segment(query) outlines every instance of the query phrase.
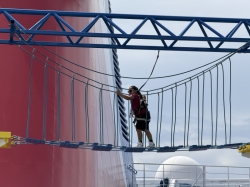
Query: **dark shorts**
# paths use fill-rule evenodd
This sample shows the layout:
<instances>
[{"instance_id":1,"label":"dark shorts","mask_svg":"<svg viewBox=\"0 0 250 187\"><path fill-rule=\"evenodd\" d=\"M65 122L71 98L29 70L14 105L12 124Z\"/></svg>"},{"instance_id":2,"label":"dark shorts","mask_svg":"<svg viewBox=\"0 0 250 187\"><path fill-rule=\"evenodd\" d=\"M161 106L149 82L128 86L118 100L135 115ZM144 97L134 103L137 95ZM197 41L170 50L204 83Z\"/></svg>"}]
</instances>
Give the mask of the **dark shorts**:
<instances>
[{"instance_id":1,"label":"dark shorts","mask_svg":"<svg viewBox=\"0 0 250 187\"><path fill-rule=\"evenodd\" d=\"M149 121L146 122L145 120L137 120L136 123L136 128L141 130L144 131L145 129L149 130ZM147 116L146 116L146 113L142 114L139 116L137 116L137 118L141 118L146 119L146 118L147 117L148 121L150 118L151 120L150 112L149 113L148 111Z\"/></svg>"}]
</instances>

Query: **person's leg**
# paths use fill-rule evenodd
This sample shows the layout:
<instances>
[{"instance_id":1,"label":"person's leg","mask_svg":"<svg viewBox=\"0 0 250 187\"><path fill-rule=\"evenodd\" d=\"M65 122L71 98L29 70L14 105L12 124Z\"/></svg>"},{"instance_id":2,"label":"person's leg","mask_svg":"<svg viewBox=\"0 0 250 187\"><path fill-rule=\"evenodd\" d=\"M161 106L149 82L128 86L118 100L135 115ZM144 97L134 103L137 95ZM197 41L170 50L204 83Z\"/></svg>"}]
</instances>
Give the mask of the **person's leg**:
<instances>
[{"instance_id":1,"label":"person's leg","mask_svg":"<svg viewBox=\"0 0 250 187\"><path fill-rule=\"evenodd\" d=\"M142 130L141 130L137 128L136 129L138 138L138 142L141 142L142 144Z\"/></svg>"},{"instance_id":2,"label":"person's leg","mask_svg":"<svg viewBox=\"0 0 250 187\"><path fill-rule=\"evenodd\" d=\"M145 131L147 137L149 141L152 141L152 136L151 132L147 129Z\"/></svg>"},{"instance_id":3,"label":"person's leg","mask_svg":"<svg viewBox=\"0 0 250 187\"><path fill-rule=\"evenodd\" d=\"M148 147L155 147L155 145L153 141L152 135L149 129L149 122L148 122L145 128L145 132L148 139L149 143Z\"/></svg>"}]
</instances>

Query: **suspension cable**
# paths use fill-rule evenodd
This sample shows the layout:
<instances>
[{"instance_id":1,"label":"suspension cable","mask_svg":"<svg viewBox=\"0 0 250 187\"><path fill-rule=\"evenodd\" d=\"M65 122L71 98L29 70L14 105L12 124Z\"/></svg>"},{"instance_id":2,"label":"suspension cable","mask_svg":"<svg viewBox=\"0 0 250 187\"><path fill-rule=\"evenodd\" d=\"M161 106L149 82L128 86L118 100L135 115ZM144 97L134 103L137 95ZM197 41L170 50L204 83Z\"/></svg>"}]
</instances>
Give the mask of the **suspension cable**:
<instances>
[{"instance_id":1,"label":"suspension cable","mask_svg":"<svg viewBox=\"0 0 250 187\"><path fill-rule=\"evenodd\" d=\"M43 97L43 140L46 140L46 127L47 111L47 104L48 100L47 102L48 89L47 86L48 88L48 72L47 67L48 59L47 57L46 62L44 68L44 82Z\"/></svg>"},{"instance_id":2,"label":"suspension cable","mask_svg":"<svg viewBox=\"0 0 250 187\"><path fill-rule=\"evenodd\" d=\"M173 120L174 116L173 118L174 114L174 108L173 110L174 105L174 101L173 100L174 100L173 96L174 98L173 93L173 87L171 90L172 95L172 99L171 98L172 102L172 111L171 109L172 114L171 121L171 146L173 146Z\"/></svg>"},{"instance_id":3,"label":"suspension cable","mask_svg":"<svg viewBox=\"0 0 250 187\"><path fill-rule=\"evenodd\" d=\"M240 50L241 50L241 48L245 46L245 44L239 48L234 52L229 53L229 54L222 57L221 58L216 60L215 62L221 59L223 59L223 57L227 58L226 59L234 55L235 54ZM149 92L153 91L161 89L162 88L156 88L158 89L149 90L147 91L151 91ZM24 43L27 43L25 44L31 47L31 48L33 47L29 45L29 44L21 39ZM114 87L114 86L106 85L106 86L115 88ZM165 88L170 86L172 85L169 85L167 86L162 87ZM69 71L70 71L68 68L64 67L65 68ZM101 84L103 83L100 83L96 81L97 83ZM40 53L38 53L42 55L44 54ZM143 92L146 92L142 90L140 90ZM111 76L115 76L117 75L113 75ZM180 81L176 83L182 82ZM210 62L208 65L211 64ZM225 59L223 60L224 62L225 60ZM125 90L127 90L126 87ZM53 59L52 61L54 62ZM220 61L219 63L221 63ZM180 75L179 73L178 75Z\"/></svg>"},{"instance_id":4,"label":"suspension cable","mask_svg":"<svg viewBox=\"0 0 250 187\"><path fill-rule=\"evenodd\" d=\"M127 104L128 102L128 109L127 107L128 111L127 112L128 116L127 114L128 118L128 122L129 132L128 131L129 135L131 135L132 127L131 128L130 117L130 111L131 113L130 108L130 101L128 100ZM132 146L131 137L129 137L129 144L131 148Z\"/></svg>"},{"instance_id":5,"label":"suspension cable","mask_svg":"<svg viewBox=\"0 0 250 187\"><path fill-rule=\"evenodd\" d=\"M60 69L59 67L58 72L57 79L58 77L57 84L57 140L60 141L60 128L61 122L60 124L61 120L60 122L61 119L60 116L61 110L60 112L61 106L61 102L60 104L61 99L60 86L60 77L61 71L60 73L61 67Z\"/></svg>"},{"instance_id":6,"label":"suspension cable","mask_svg":"<svg viewBox=\"0 0 250 187\"><path fill-rule=\"evenodd\" d=\"M185 106L184 104L185 108L185 112L184 125L184 147L186 144L185 145L186 134L186 112L187 98L187 86L185 82Z\"/></svg>"},{"instance_id":7,"label":"suspension cable","mask_svg":"<svg viewBox=\"0 0 250 187\"><path fill-rule=\"evenodd\" d=\"M175 117L174 122L174 126L173 139L173 145L174 147L175 133L176 123L176 119L177 113L176 115L177 109L176 110L177 106L176 104L177 96L177 88L178 88L176 85L175 92L175 107L174 105L175 110L174 115L175 115L174 119Z\"/></svg>"},{"instance_id":8,"label":"suspension cable","mask_svg":"<svg viewBox=\"0 0 250 187\"><path fill-rule=\"evenodd\" d=\"M229 63L230 61L229 65L230 63L230 81L229 96L229 102L230 108L229 106L230 110L230 129L229 142L231 145L231 92L232 84L231 77L232 79L231 66L231 60L229 57Z\"/></svg>"},{"instance_id":9,"label":"suspension cable","mask_svg":"<svg viewBox=\"0 0 250 187\"><path fill-rule=\"evenodd\" d=\"M88 79L85 86L85 103L84 101L85 105L84 104L85 108L85 112L86 128L86 140L88 144L89 142L89 130L90 132L89 125L89 119L88 104L88 91L89 79Z\"/></svg>"},{"instance_id":10,"label":"suspension cable","mask_svg":"<svg viewBox=\"0 0 250 187\"><path fill-rule=\"evenodd\" d=\"M132 79L158 79L172 77L188 73L204 67L208 65L212 64L224 58L235 52L230 52L230 53L223 56L213 61L193 69L179 73L165 76L153 77L147 78L149 77L136 77L122 76L118 76L119 78ZM63 57L55 52L54 52L46 47L38 43L34 40L32 39L31 41L35 43L44 49L56 56L69 63L92 72L108 76L117 77L116 75L110 74L105 73L94 70L80 65L69 60ZM33 48L32 46L28 44L25 40L18 36L20 40L26 44L28 46L32 48ZM19 29L22 33L28 36L22 29ZM158 52L157 59L159 58L159 50ZM16 27L18 28L17 24Z\"/></svg>"},{"instance_id":11,"label":"suspension cable","mask_svg":"<svg viewBox=\"0 0 250 187\"><path fill-rule=\"evenodd\" d=\"M75 142L75 109L74 102L75 104L74 93L74 88L75 90L74 85L75 75L72 76L71 87L71 108L72 114L71 112L72 117L71 115L72 119L72 141Z\"/></svg>"},{"instance_id":12,"label":"suspension cable","mask_svg":"<svg viewBox=\"0 0 250 187\"><path fill-rule=\"evenodd\" d=\"M30 137L29 136L29 132L30 120L30 116L31 110L30 112L31 107L32 93L32 81L33 77L32 75L33 71L33 68L34 56L35 58L34 53L35 49L33 49L32 53L32 57L30 63L30 81L29 85L30 83L29 89L28 104L28 114L26 128L26 138Z\"/></svg>"},{"instance_id":13,"label":"suspension cable","mask_svg":"<svg viewBox=\"0 0 250 187\"><path fill-rule=\"evenodd\" d=\"M217 145L217 134L218 120L218 87L219 77L218 66L216 67L217 71L217 75L216 90L216 123L215 138L215 145Z\"/></svg>"},{"instance_id":14,"label":"suspension cable","mask_svg":"<svg viewBox=\"0 0 250 187\"><path fill-rule=\"evenodd\" d=\"M158 141L157 142L158 138L158 134L159 120L159 113L160 103L160 99L159 92L157 96L158 96L158 101L157 114L157 123L156 136L156 148L158 144L157 145Z\"/></svg>"},{"instance_id":15,"label":"suspension cable","mask_svg":"<svg viewBox=\"0 0 250 187\"><path fill-rule=\"evenodd\" d=\"M198 145L200 145L200 123L199 125L200 119L200 108L199 110L200 102L200 96L199 89L200 91L199 77L197 77L198 92L198 98L197 96L198 103L197 101L198 105L197 106L198 110L197 108L198 112L198 122L197 120L198 124Z\"/></svg>"},{"instance_id":16,"label":"suspension cable","mask_svg":"<svg viewBox=\"0 0 250 187\"><path fill-rule=\"evenodd\" d=\"M188 124L187 139L187 147L189 144L188 145L189 142L189 135L190 121L191 110L191 106L192 92L192 79L190 82L190 90L189 105L189 109Z\"/></svg>"},{"instance_id":17,"label":"suspension cable","mask_svg":"<svg viewBox=\"0 0 250 187\"><path fill-rule=\"evenodd\" d=\"M201 145L203 145L203 130L204 116L204 100L205 86L205 75L203 72L203 85L202 100L202 122L201 137Z\"/></svg>"},{"instance_id":18,"label":"suspension cable","mask_svg":"<svg viewBox=\"0 0 250 187\"><path fill-rule=\"evenodd\" d=\"M222 74L223 88L223 105L224 119L225 133L225 144L227 144L227 130L226 119L226 115L225 100L225 83L224 78L225 80L224 75L224 68L222 63L221 66L222 70Z\"/></svg>"},{"instance_id":19,"label":"suspension cable","mask_svg":"<svg viewBox=\"0 0 250 187\"><path fill-rule=\"evenodd\" d=\"M112 93L114 94L113 103L113 108L114 118L113 116L114 124L114 147L116 144L116 139L117 135L116 132L116 128L118 125L116 123L116 104L115 106L116 102L116 93ZM128 116L129 118L129 115Z\"/></svg>"},{"instance_id":20,"label":"suspension cable","mask_svg":"<svg viewBox=\"0 0 250 187\"><path fill-rule=\"evenodd\" d=\"M170 86L172 86L178 84L177 86L180 86L185 83L184 81L187 80L186 82L190 81L190 78L193 79L197 77L203 75L200 72L192 76L179 81L163 87L146 91L141 90L141 92L150 92L158 90L163 88L167 88L167 89L163 90L166 91L172 88L174 88ZM219 64L223 62L228 58L234 55L237 51L235 52L225 59L224 59L216 64L210 67L203 71L205 73L214 68ZM67 69L66 70L76 74L77 75L84 78L89 79L88 77L82 75L71 70L70 69L63 66L61 67L65 69ZM106 85L108 84L101 83L92 79L90 79L92 81L98 84L102 85L116 89L116 86ZM32 54L26 50L19 45L19 47L29 54ZM103 90L111 92L115 92L114 91L107 89L103 89ZM89 85L91 86L100 89L100 88L94 85L90 84ZM35 58L44 63L42 60L35 56ZM52 60L50 60L54 63L58 65L61 65L56 62ZM71 76L63 72L64 76L65 75L69 77ZM149 95L157 94L158 92L156 93L150 93ZM58 70L53 67L50 66L52 69L56 70ZM128 89L126 88L122 88L126 90ZM86 84L86 83L82 81L79 82L82 82ZM240 49L239 47L238 51ZM44 56L46 57L45 54Z\"/></svg>"},{"instance_id":21,"label":"suspension cable","mask_svg":"<svg viewBox=\"0 0 250 187\"><path fill-rule=\"evenodd\" d=\"M212 131L211 134L211 145L213 145L213 93L212 89L213 85L212 80L212 75L211 71L209 71L210 73L210 85L211 93L210 91L211 97L211 122L212 126L211 131Z\"/></svg>"},{"instance_id":22,"label":"suspension cable","mask_svg":"<svg viewBox=\"0 0 250 187\"><path fill-rule=\"evenodd\" d=\"M103 107L102 103L103 105L102 101L103 103L102 98L102 92L103 84L102 86L99 93L99 108L100 112L99 110L100 116L100 127L99 131L100 135L100 142L103 143Z\"/></svg>"},{"instance_id":23,"label":"suspension cable","mask_svg":"<svg viewBox=\"0 0 250 187\"><path fill-rule=\"evenodd\" d=\"M161 94L162 94L161 105L161 111L160 122L159 135L159 139L158 137L159 141L158 145L160 148L160 141L161 131L162 121L162 117L163 105L163 101L164 95L163 88Z\"/></svg>"}]
</instances>

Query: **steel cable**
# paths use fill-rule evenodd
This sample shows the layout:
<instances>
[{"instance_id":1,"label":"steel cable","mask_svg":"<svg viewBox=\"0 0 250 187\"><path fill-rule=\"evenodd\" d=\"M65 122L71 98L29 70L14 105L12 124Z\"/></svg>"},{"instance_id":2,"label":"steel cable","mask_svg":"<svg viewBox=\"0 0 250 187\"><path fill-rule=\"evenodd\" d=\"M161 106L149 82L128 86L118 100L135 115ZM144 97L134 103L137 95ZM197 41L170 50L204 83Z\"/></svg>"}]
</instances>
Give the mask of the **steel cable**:
<instances>
[{"instance_id":1,"label":"steel cable","mask_svg":"<svg viewBox=\"0 0 250 187\"><path fill-rule=\"evenodd\" d=\"M218 119L218 84L219 78L218 65L217 67L217 75L216 90L216 123L215 138L215 145L217 145L217 133Z\"/></svg>"},{"instance_id":2,"label":"steel cable","mask_svg":"<svg viewBox=\"0 0 250 187\"><path fill-rule=\"evenodd\" d=\"M213 63L214 62L216 62L224 58L226 58L226 59L230 57L236 53L243 47L245 46L243 45L234 52L232 52L214 61L210 63L206 64L208 65ZM148 90L149 92L161 89L162 88L158 88L156 89ZM27 43L27 42L23 41L25 44L32 48L34 48ZM171 86L172 85L168 85L168 86L161 87L164 88ZM93 80L91 80L100 84L103 84L96 81ZM114 88L114 86L108 85L105 86L112 87ZM38 53L45 56L45 55L41 53L38 51ZM71 70L65 67L63 68L65 68L69 71ZM55 63L57 63L51 59L50 60ZM80 76L83 76L79 74L77 74ZM143 92L146 92L142 90L140 90ZM113 75L111 76L115 76L117 75ZM127 90L126 88L123 89ZM202 66L203 67L206 65ZM104 74L107 75L109 74ZM180 75L182 74L177 74ZM149 78L144 78L147 79ZM224 59L223 61L225 61ZM220 61L219 63L221 63ZM159 78L158 76L157 78ZM141 79L140 77L139 79Z\"/></svg>"},{"instance_id":3,"label":"steel cable","mask_svg":"<svg viewBox=\"0 0 250 187\"><path fill-rule=\"evenodd\" d=\"M161 114L160 121L159 134L159 139L158 137L159 140L158 145L160 148L160 139L161 133L162 119L162 115L163 107L163 103L164 93L162 89L162 93L161 91L162 95L161 104Z\"/></svg>"},{"instance_id":4,"label":"steel cable","mask_svg":"<svg viewBox=\"0 0 250 187\"><path fill-rule=\"evenodd\" d=\"M60 116L60 112L61 106L60 102L61 98L60 89L60 73L61 75L60 70L60 69L59 67L58 74L57 79L58 77L57 84L57 140L60 141L60 124L61 126L60 119L61 119Z\"/></svg>"},{"instance_id":5,"label":"steel cable","mask_svg":"<svg viewBox=\"0 0 250 187\"><path fill-rule=\"evenodd\" d=\"M115 106L116 102L116 93L114 93L113 104L113 110L114 116L113 114L114 126L114 147L116 144L116 135L117 137L116 132L116 125L117 127L116 122L116 116L115 118L116 114L116 109L115 111L116 107L116 104Z\"/></svg>"},{"instance_id":6,"label":"steel cable","mask_svg":"<svg viewBox=\"0 0 250 187\"><path fill-rule=\"evenodd\" d=\"M158 144L158 134L159 120L159 109L160 105L159 107L160 103L160 97L158 92L158 101L157 114L157 123L156 136L156 148Z\"/></svg>"},{"instance_id":7,"label":"steel cable","mask_svg":"<svg viewBox=\"0 0 250 187\"><path fill-rule=\"evenodd\" d=\"M203 85L202 100L202 122L201 137L201 145L203 145L203 130L204 116L204 100L205 86L205 75L203 72Z\"/></svg>"},{"instance_id":8,"label":"steel cable","mask_svg":"<svg viewBox=\"0 0 250 187\"><path fill-rule=\"evenodd\" d=\"M129 102L131 101L128 100L128 114L127 112L128 116L128 121L129 133L128 131L129 135L129 144L131 148L132 146L131 137L130 137L132 129L131 127L130 120L130 114L129 116L130 112L130 103Z\"/></svg>"},{"instance_id":9,"label":"steel cable","mask_svg":"<svg viewBox=\"0 0 250 187\"><path fill-rule=\"evenodd\" d=\"M48 84L48 80L47 76L48 72L47 67L48 59L46 59L46 62L44 68L44 82L43 97L43 124L42 122L43 130L43 140L46 140L46 127L47 111L47 101L48 103L47 99L48 89L47 91Z\"/></svg>"},{"instance_id":10,"label":"steel cable","mask_svg":"<svg viewBox=\"0 0 250 187\"><path fill-rule=\"evenodd\" d=\"M172 111L171 124L171 146L173 146L173 120L174 116L173 118L174 114L174 108L173 110L174 105L174 101L173 100L174 100L173 96L174 98L173 93L173 89L171 89L172 97L171 101L172 100L172 108L171 113Z\"/></svg>"},{"instance_id":11,"label":"steel cable","mask_svg":"<svg viewBox=\"0 0 250 187\"><path fill-rule=\"evenodd\" d=\"M72 141L75 142L75 109L74 102L75 104L74 93L74 79L75 81L74 77L75 75L72 76L71 87L71 110L72 114L71 112L72 117L71 115L72 119Z\"/></svg>"},{"instance_id":12,"label":"steel cable","mask_svg":"<svg viewBox=\"0 0 250 187\"><path fill-rule=\"evenodd\" d=\"M200 123L199 125L200 119L200 112L199 114L200 110L199 108L200 104L200 92L199 94L200 87L199 89L200 86L199 81L199 77L197 77L197 82L198 80L197 84L198 82L197 86L198 84L198 98L197 96L198 102L197 101L198 105L198 122L197 120L198 124L198 145L200 145Z\"/></svg>"},{"instance_id":13,"label":"steel cable","mask_svg":"<svg viewBox=\"0 0 250 187\"><path fill-rule=\"evenodd\" d=\"M225 82L224 78L225 80L224 72L224 68L222 63L221 66L222 70L222 74L223 88L223 107L224 119L225 133L225 144L227 144L227 130L226 119L226 115L225 100Z\"/></svg>"},{"instance_id":14,"label":"steel cable","mask_svg":"<svg viewBox=\"0 0 250 187\"><path fill-rule=\"evenodd\" d=\"M84 104L85 108L85 113L86 127L86 140L88 144L89 142L89 121L88 106L88 87L89 79L88 79L85 86L85 103L84 101L85 105Z\"/></svg>"},{"instance_id":15,"label":"steel cable","mask_svg":"<svg viewBox=\"0 0 250 187\"><path fill-rule=\"evenodd\" d=\"M175 135L176 121L176 117L177 113L176 115L177 109L176 111L177 105L176 106L177 94L177 87L176 85L175 92L175 103L174 110L175 108L174 116L175 114L174 119L175 117L174 122L174 128L173 132L174 130L173 135L173 147L174 145Z\"/></svg>"},{"instance_id":16,"label":"steel cable","mask_svg":"<svg viewBox=\"0 0 250 187\"><path fill-rule=\"evenodd\" d=\"M31 42L32 41L38 45L39 46L56 56L69 63L79 67L87 70L90 71L100 74L108 76L116 77L116 75L109 74L97 71L80 65L69 60L56 53L51 50L47 48L42 45L41 45L34 40L32 38ZM223 56L213 61L206 64L193 69L176 74L166 76L154 77L150 77L150 79L154 79L166 78L180 75L188 73L196 70L211 64L220 60L235 52L230 52L230 53ZM122 76L118 76L119 78L134 79L149 79L148 77L141 77L135 78L137 77ZM26 41L21 38L18 38L21 40L28 46L32 48L34 48L33 47L29 45ZM21 28L19 31L28 36L26 33L25 34ZM18 28L17 24L16 27ZM159 51L158 54L159 56ZM158 57L157 58L158 60Z\"/></svg>"},{"instance_id":17,"label":"steel cable","mask_svg":"<svg viewBox=\"0 0 250 187\"><path fill-rule=\"evenodd\" d=\"M229 105L230 111L230 129L229 142L231 145L231 92L232 84L231 77L232 79L231 68L231 60L229 57L229 63L230 61L229 65L230 63L230 81L229 96L229 103L230 107Z\"/></svg>"},{"instance_id":18,"label":"steel cable","mask_svg":"<svg viewBox=\"0 0 250 187\"><path fill-rule=\"evenodd\" d=\"M209 71L210 73L210 85L211 93L210 91L211 97L211 122L212 126L211 131L212 131L211 136L211 145L213 145L213 93L212 89L213 85L212 80L212 75L211 71Z\"/></svg>"},{"instance_id":19,"label":"steel cable","mask_svg":"<svg viewBox=\"0 0 250 187\"><path fill-rule=\"evenodd\" d=\"M188 124L187 139L187 147L188 145L189 139L189 135L190 121L191 110L191 106L192 92L192 79L190 82L190 90L189 105L189 109Z\"/></svg>"},{"instance_id":20,"label":"steel cable","mask_svg":"<svg viewBox=\"0 0 250 187\"><path fill-rule=\"evenodd\" d=\"M102 98L102 90L103 84L102 86L99 93L99 105L100 119L100 130L99 128L100 136L100 141L103 145L103 108L102 101L103 103Z\"/></svg>"},{"instance_id":21,"label":"steel cable","mask_svg":"<svg viewBox=\"0 0 250 187\"><path fill-rule=\"evenodd\" d=\"M141 90L141 92L150 92L155 91L160 89L169 87L176 84L180 83L178 86L180 86L185 83L185 82L182 81L188 80L190 81L190 78L193 79L197 77L203 75L200 72L192 76L179 81L163 87L146 91ZM203 71L205 73L214 68L219 64L223 62L229 58L230 57L234 55L240 48L235 52L234 53L230 53L229 57L226 58L214 65L210 67ZM82 75L71 70L70 69L63 66L60 66L63 68L72 73L74 73L79 76L84 78L89 79L88 77ZM92 79L90 79L92 81L96 83L101 85L102 84L108 87L115 88L116 90L116 86L113 86L101 83ZM19 47L29 54L31 54L30 53L19 45ZM52 60L51 61L59 66L61 65ZM151 93L147 95L150 95L157 94L158 92L156 93ZM96 88L100 89L100 88L90 84L92 86ZM115 92L110 90L103 89L104 90L112 92ZM164 92L170 89L172 88L167 88L169 89L165 89ZM64 74L70 77L71 76L65 73ZM124 88L122 88L126 90L128 89ZM36 58L40 60L40 59L36 57ZM55 69L55 70L57 69L53 68L51 69ZM46 57L45 54L44 57ZM184 82L183 83L182 83L180 82ZM41 55L43 55L42 53Z\"/></svg>"},{"instance_id":22,"label":"steel cable","mask_svg":"<svg viewBox=\"0 0 250 187\"><path fill-rule=\"evenodd\" d=\"M184 147L186 144L185 145L186 133L186 111L187 97L187 86L185 82L185 106L184 104L185 108L185 111L184 109L185 113L184 124Z\"/></svg>"},{"instance_id":23,"label":"steel cable","mask_svg":"<svg viewBox=\"0 0 250 187\"><path fill-rule=\"evenodd\" d=\"M33 68L34 54L34 49L32 52L32 55L30 63L30 74L29 78L30 80L29 86L30 84L29 88L28 103L28 114L26 128L26 138L30 137L29 136L29 132L30 120L30 115L31 111L30 110L31 106L32 94L32 81L33 77L32 79Z\"/></svg>"}]
</instances>

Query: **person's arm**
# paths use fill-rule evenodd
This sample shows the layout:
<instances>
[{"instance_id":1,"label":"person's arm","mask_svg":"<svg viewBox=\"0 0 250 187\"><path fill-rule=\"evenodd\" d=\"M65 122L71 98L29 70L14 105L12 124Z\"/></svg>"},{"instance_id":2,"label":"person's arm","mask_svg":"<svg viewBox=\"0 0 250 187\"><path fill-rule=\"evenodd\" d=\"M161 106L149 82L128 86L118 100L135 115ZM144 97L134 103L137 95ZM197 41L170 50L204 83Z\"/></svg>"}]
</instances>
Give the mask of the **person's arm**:
<instances>
[{"instance_id":1,"label":"person's arm","mask_svg":"<svg viewBox=\"0 0 250 187\"><path fill-rule=\"evenodd\" d=\"M129 95L129 96L121 93L119 89L118 91L117 89L116 94L127 100L131 100L135 98L134 97L133 95Z\"/></svg>"}]
</instances>

